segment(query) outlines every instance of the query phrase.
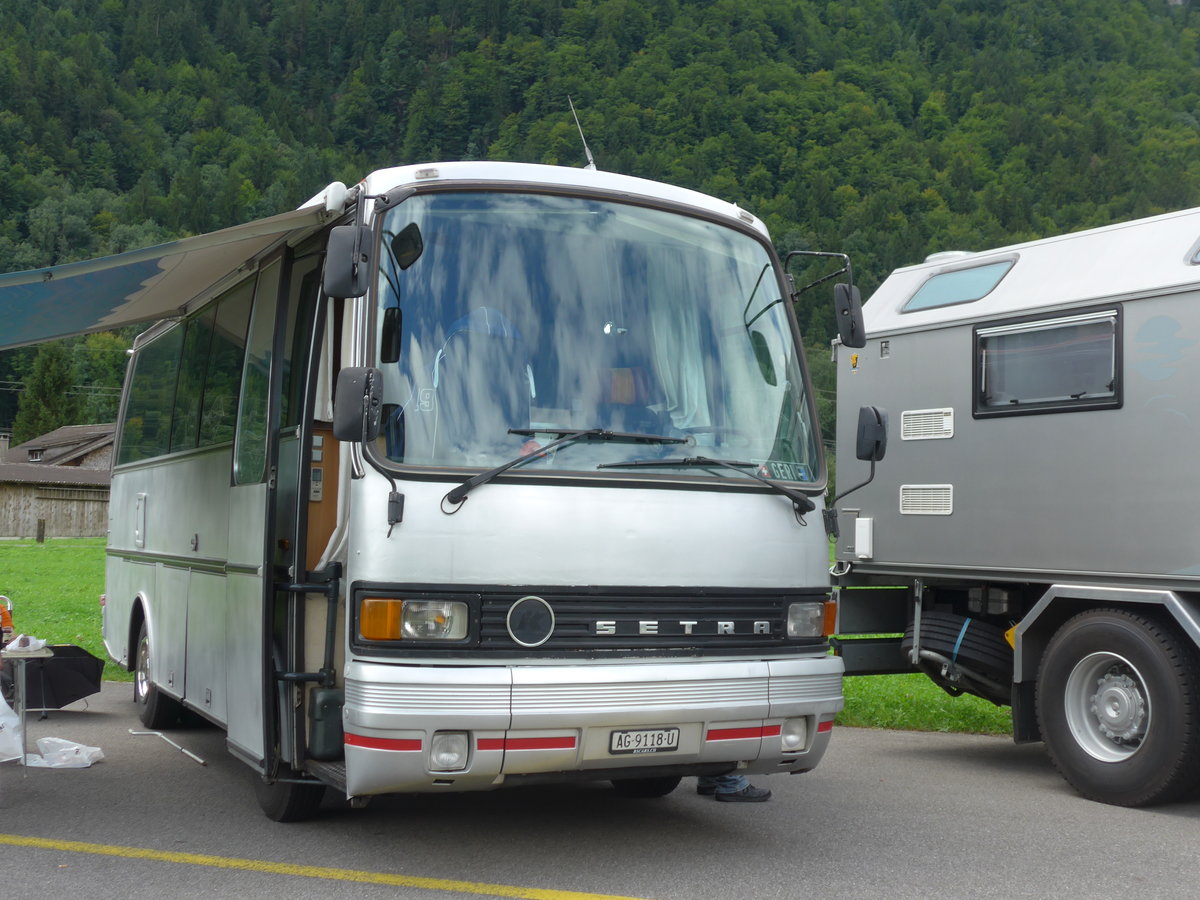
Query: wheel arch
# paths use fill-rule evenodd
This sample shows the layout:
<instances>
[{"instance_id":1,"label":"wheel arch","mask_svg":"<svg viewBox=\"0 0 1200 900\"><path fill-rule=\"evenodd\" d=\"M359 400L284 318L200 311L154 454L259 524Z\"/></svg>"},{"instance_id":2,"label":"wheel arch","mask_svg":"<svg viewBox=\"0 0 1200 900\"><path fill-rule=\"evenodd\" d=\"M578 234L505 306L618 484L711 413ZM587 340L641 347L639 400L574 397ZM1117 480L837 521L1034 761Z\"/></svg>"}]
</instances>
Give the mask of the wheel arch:
<instances>
[{"instance_id":1,"label":"wheel arch","mask_svg":"<svg viewBox=\"0 0 1200 900\"><path fill-rule=\"evenodd\" d=\"M1067 620L1084 611L1099 608L1125 609L1145 614L1154 610L1160 611L1160 618L1173 623L1182 634L1200 648L1200 597L1168 590L1105 587L1088 585L1052 584L1016 627L1014 638L1014 683L1035 682L1043 654L1052 637Z\"/></svg>"},{"instance_id":2,"label":"wheel arch","mask_svg":"<svg viewBox=\"0 0 1200 900\"><path fill-rule=\"evenodd\" d=\"M153 628L147 613L148 603L143 592L138 592L131 606L126 638L126 645L127 649L125 667L127 671L134 671L137 665L137 644L141 626L145 621L148 632Z\"/></svg>"}]
</instances>

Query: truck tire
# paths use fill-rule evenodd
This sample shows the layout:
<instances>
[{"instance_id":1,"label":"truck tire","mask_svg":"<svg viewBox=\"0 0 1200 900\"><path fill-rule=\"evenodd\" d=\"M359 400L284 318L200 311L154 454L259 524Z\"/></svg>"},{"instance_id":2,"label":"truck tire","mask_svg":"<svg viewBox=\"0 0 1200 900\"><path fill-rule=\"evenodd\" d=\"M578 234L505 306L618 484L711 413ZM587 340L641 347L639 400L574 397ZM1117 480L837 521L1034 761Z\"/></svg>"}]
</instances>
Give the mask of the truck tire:
<instances>
[{"instance_id":1,"label":"truck tire","mask_svg":"<svg viewBox=\"0 0 1200 900\"><path fill-rule=\"evenodd\" d=\"M953 659L965 668L979 673L1002 684L1010 684L1012 679L1013 655L1000 627L984 621L942 611L931 610L921 612L921 647ZM901 644L901 650L906 659L913 645L913 626L910 621Z\"/></svg>"},{"instance_id":2,"label":"truck tire","mask_svg":"<svg viewBox=\"0 0 1200 900\"><path fill-rule=\"evenodd\" d=\"M134 676L134 699L140 720L147 728L158 730L169 728L179 723L183 708L180 702L162 693L152 681L150 672L152 655L152 650L145 621L140 626L136 647L136 654Z\"/></svg>"},{"instance_id":3,"label":"truck tire","mask_svg":"<svg viewBox=\"0 0 1200 900\"><path fill-rule=\"evenodd\" d=\"M1182 799L1192 794L1200 780L1200 656L1191 641L1151 617L1119 609L1095 609L1069 619L1051 638L1041 662L1036 689L1038 722L1052 762L1069 783L1085 797L1105 803L1133 807Z\"/></svg>"}]
</instances>

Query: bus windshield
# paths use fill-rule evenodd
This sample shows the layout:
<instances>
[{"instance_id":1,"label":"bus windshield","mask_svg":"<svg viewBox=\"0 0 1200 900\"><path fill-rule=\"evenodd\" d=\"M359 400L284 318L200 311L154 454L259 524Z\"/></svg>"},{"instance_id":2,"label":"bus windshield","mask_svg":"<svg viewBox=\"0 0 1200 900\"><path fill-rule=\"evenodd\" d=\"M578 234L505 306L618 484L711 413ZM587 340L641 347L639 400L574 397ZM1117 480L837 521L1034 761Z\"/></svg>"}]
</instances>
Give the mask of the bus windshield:
<instances>
[{"instance_id":1,"label":"bus windshield","mask_svg":"<svg viewBox=\"0 0 1200 900\"><path fill-rule=\"evenodd\" d=\"M520 471L568 471L625 478L658 470L642 462L636 470L596 469L622 460L704 455L755 462L766 477L808 483L821 477L815 428L776 270L766 246L748 234L709 221L663 210L586 198L485 191L414 195L384 215L375 322L375 363L384 374L384 423L377 449L389 461L402 466L488 468L527 453L533 458ZM566 434L590 429L686 441L572 441L544 454L536 452ZM687 477L729 477L729 471L687 470ZM684 470L667 464L659 473L678 475Z\"/></svg>"}]
</instances>

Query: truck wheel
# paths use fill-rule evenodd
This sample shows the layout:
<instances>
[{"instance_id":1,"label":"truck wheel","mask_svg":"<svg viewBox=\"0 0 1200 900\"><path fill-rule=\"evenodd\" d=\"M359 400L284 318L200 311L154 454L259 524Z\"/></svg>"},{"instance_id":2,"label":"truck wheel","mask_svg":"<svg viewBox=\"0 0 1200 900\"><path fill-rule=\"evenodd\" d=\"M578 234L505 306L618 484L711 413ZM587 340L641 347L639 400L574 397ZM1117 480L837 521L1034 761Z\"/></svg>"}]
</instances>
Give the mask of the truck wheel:
<instances>
[{"instance_id":1,"label":"truck wheel","mask_svg":"<svg viewBox=\"0 0 1200 900\"><path fill-rule=\"evenodd\" d=\"M143 620L140 627L136 648L136 656L134 686L134 699L141 722L148 728L157 730L171 727L178 723L183 707L178 701L162 693L152 681L150 675L152 652L146 624Z\"/></svg>"},{"instance_id":2,"label":"truck wheel","mask_svg":"<svg viewBox=\"0 0 1200 900\"><path fill-rule=\"evenodd\" d=\"M670 793L679 785L681 778L676 776L664 776L660 777L617 779L612 781L613 788L618 795L631 798L653 798L665 796Z\"/></svg>"},{"instance_id":3,"label":"truck wheel","mask_svg":"<svg viewBox=\"0 0 1200 900\"><path fill-rule=\"evenodd\" d=\"M1200 777L1200 654L1186 639L1147 616L1116 609L1096 609L1078 615L1066 622L1052 638L1043 656L1037 682L1037 712L1042 734L1054 765L1072 786L1087 798L1121 806L1139 806L1180 799L1192 793Z\"/></svg>"}]
</instances>

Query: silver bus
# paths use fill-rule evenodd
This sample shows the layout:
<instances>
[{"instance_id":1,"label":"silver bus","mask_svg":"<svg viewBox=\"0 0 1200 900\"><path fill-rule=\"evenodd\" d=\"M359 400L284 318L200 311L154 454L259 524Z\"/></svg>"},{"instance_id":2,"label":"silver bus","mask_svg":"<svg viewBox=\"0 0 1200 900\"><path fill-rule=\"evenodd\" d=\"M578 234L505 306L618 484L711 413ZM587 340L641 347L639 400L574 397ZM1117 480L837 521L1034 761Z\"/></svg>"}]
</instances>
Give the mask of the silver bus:
<instances>
[{"instance_id":1,"label":"silver bus","mask_svg":"<svg viewBox=\"0 0 1200 900\"><path fill-rule=\"evenodd\" d=\"M820 506L827 473L792 305L793 286L757 217L694 191L598 171L482 161L382 169L349 190L336 182L295 213L63 271L54 289L107 297L97 322L58 322L68 332L151 316L163 318L135 340L121 407L111 489L104 637L110 655L135 673L135 701L148 728L168 728L188 709L226 729L228 749L260 773L262 809L277 821L313 815L329 786L356 804L382 793L466 791L543 782L608 780L625 796L662 796L688 775L794 773L812 770L825 751L842 697L842 660L827 653L834 619Z\"/></svg>"}]
</instances>

